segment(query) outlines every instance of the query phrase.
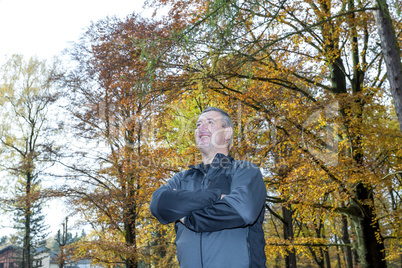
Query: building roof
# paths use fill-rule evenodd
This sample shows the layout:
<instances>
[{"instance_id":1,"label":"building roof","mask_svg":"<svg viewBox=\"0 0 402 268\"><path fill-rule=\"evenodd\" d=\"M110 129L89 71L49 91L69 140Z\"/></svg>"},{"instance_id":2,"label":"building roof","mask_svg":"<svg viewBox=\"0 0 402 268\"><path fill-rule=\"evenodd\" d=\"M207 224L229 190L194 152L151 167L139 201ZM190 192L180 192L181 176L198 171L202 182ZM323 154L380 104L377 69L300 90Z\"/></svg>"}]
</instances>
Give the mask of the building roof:
<instances>
[{"instance_id":1,"label":"building roof","mask_svg":"<svg viewBox=\"0 0 402 268\"><path fill-rule=\"evenodd\" d=\"M10 250L18 250L19 248L12 244L7 244L2 247L0 247L0 254L1 254Z\"/></svg>"}]
</instances>

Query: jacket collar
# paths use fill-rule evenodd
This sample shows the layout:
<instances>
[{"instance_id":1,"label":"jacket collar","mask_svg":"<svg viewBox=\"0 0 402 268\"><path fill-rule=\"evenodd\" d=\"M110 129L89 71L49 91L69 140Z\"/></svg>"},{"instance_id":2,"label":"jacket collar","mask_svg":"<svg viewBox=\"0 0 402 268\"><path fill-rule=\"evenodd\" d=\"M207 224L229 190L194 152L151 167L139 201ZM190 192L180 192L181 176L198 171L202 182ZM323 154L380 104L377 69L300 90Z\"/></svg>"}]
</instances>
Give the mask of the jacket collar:
<instances>
[{"instance_id":1,"label":"jacket collar","mask_svg":"<svg viewBox=\"0 0 402 268\"><path fill-rule=\"evenodd\" d=\"M227 156L223 155L225 154L217 153L214 158L211 164L211 168L229 168L231 165L234 159L230 154ZM195 165L190 165L189 167L194 169L201 170L201 171L204 170L204 163L200 163L200 164L193 166Z\"/></svg>"}]
</instances>

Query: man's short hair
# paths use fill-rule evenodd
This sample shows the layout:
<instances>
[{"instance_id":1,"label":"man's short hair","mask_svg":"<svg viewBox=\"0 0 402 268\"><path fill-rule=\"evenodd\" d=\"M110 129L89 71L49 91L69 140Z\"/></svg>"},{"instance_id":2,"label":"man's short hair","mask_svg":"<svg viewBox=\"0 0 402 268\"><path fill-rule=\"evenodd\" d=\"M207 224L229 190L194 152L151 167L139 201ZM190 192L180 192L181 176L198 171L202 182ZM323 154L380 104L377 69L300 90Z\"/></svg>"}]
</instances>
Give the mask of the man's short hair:
<instances>
[{"instance_id":1,"label":"man's short hair","mask_svg":"<svg viewBox=\"0 0 402 268\"><path fill-rule=\"evenodd\" d=\"M215 107L208 107L201 112L201 115L207 112L213 111L218 112L221 114L222 120L222 126L226 128L227 127L231 127L233 131L234 129L233 121L228 114L228 113L219 108ZM229 146L231 145L233 138L233 133L232 131L232 136L229 141Z\"/></svg>"}]
</instances>

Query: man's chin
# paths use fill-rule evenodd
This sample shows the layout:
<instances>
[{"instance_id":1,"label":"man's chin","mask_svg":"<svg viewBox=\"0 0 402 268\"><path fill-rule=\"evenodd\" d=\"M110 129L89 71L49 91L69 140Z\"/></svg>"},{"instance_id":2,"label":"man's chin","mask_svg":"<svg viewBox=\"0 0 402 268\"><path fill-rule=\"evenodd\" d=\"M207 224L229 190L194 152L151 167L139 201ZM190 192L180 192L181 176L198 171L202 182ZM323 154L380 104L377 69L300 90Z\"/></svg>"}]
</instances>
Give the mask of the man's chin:
<instances>
[{"instance_id":1,"label":"man's chin","mask_svg":"<svg viewBox=\"0 0 402 268\"><path fill-rule=\"evenodd\" d=\"M200 149L207 149L211 147L210 144L197 144L197 147Z\"/></svg>"}]
</instances>

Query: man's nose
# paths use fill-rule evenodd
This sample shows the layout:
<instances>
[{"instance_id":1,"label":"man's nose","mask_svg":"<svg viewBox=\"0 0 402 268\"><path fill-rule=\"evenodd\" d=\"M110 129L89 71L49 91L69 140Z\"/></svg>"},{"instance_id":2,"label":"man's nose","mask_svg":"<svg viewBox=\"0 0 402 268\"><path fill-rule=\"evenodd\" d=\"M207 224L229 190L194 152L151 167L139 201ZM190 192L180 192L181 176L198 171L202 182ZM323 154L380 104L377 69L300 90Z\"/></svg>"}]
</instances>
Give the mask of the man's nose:
<instances>
[{"instance_id":1,"label":"man's nose","mask_svg":"<svg viewBox=\"0 0 402 268\"><path fill-rule=\"evenodd\" d=\"M202 123L201 122L198 128L199 130L204 131L202 130L207 130L208 128L207 123L205 122Z\"/></svg>"}]
</instances>

